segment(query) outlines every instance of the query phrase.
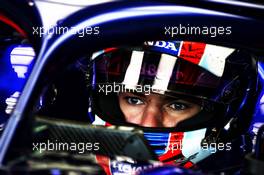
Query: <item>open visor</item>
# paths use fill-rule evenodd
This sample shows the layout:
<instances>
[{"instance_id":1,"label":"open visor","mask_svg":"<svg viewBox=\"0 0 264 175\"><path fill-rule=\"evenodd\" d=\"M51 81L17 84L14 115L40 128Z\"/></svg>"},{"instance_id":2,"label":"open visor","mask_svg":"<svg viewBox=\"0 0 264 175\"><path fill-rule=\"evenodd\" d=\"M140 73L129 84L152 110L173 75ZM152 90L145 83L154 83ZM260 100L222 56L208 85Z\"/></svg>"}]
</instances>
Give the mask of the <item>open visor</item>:
<instances>
[{"instance_id":1,"label":"open visor","mask_svg":"<svg viewBox=\"0 0 264 175\"><path fill-rule=\"evenodd\" d=\"M99 53L96 53L92 62L92 69L91 75L93 75L91 83L93 94L93 106L96 110L96 115L102 118L106 121L112 124L123 124L127 123L124 113L120 108L120 100L118 96L125 93L135 94L148 96L155 93L161 100L165 98L174 101L173 98L183 100L199 106L201 110L193 116L184 121L177 123L177 128L181 130L187 130L200 128L215 123L216 118L213 114L224 116L225 108L224 103L219 103L217 91L220 87L224 70L226 56L211 58L216 60L209 60L210 52L206 51L206 45L202 48L197 50L197 54L193 54L193 57L200 57L198 61L190 61L191 54L184 54L184 50L189 49L182 46L182 52L175 55L169 53L165 53L158 50L154 50L150 47L144 48L114 48L105 50ZM175 128L171 125L161 127ZM137 124L135 121L131 124ZM213 63L216 65L208 65Z\"/></svg>"}]
</instances>

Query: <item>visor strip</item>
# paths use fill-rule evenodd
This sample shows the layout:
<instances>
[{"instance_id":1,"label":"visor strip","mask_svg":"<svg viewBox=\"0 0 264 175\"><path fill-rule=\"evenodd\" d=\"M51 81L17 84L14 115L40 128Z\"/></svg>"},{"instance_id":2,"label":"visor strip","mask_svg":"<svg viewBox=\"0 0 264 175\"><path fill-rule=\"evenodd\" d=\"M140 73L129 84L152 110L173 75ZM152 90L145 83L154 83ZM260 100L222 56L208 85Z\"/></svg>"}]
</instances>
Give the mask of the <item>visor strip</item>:
<instances>
[{"instance_id":1,"label":"visor strip","mask_svg":"<svg viewBox=\"0 0 264 175\"><path fill-rule=\"evenodd\" d=\"M177 58L177 57L165 54L162 54L161 57L158 67L156 76L155 77L154 84L152 88L155 89L161 90L161 94L162 93L167 90L169 83L170 80L173 72L173 69L175 65Z\"/></svg>"},{"instance_id":2,"label":"visor strip","mask_svg":"<svg viewBox=\"0 0 264 175\"><path fill-rule=\"evenodd\" d=\"M136 89L139 79L141 71L141 67L143 60L144 52L140 51L133 51L131 57L130 63L128 67L123 81L122 84L125 84L125 88L132 89Z\"/></svg>"}]
</instances>

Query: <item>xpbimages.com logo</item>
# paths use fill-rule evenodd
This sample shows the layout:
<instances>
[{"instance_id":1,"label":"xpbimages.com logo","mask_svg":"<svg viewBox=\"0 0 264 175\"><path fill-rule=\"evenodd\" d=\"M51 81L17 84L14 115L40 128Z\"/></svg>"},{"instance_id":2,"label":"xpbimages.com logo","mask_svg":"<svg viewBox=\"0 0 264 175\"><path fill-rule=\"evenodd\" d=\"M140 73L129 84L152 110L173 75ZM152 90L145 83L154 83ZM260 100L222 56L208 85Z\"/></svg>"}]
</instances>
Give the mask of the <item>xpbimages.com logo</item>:
<instances>
[{"instance_id":1,"label":"xpbimages.com logo","mask_svg":"<svg viewBox=\"0 0 264 175\"><path fill-rule=\"evenodd\" d=\"M75 28L77 27L72 27L58 26L54 26L50 27L47 27L49 28L43 27L33 27L32 30L33 28L32 34L35 35L39 35L41 37L45 34L51 35L49 34L61 35L66 33L77 34L78 34L78 37L84 37L86 35L99 35L100 33L100 29L97 25L97 27L88 27L80 29Z\"/></svg>"},{"instance_id":2,"label":"xpbimages.com logo","mask_svg":"<svg viewBox=\"0 0 264 175\"><path fill-rule=\"evenodd\" d=\"M228 142L229 143L220 143L222 142L216 143L207 143L205 142L200 145L196 145L196 144L191 145L192 149L195 150L200 150L209 151L211 153L216 153L218 151L231 151L232 149L232 143ZM184 149L183 146L182 141L180 141L178 142L170 143L166 148L165 152L170 151L173 153L175 151L183 150Z\"/></svg>"},{"instance_id":3,"label":"xpbimages.com logo","mask_svg":"<svg viewBox=\"0 0 264 175\"><path fill-rule=\"evenodd\" d=\"M164 91L153 88L151 85L132 85L116 83L115 82L112 84L97 84L99 94L100 93L104 93L106 95L113 93L131 93L135 92L140 93L147 95L150 95L152 93L160 93Z\"/></svg>"},{"instance_id":4,"label":"xpbimages.com logo","mask_svg":"<svg viewBox=\"0 0 264 175\"><path fill-rule=\"evenodd\" d=\"M46 151L58 151L75 152L81 154L87 153L93 151L97 151L100 149L99 144L100 143L82 142L77 143L73 142L60 142L56 140L54 141L47 140L46 142L32 143L32 150L37 152L42 153Z\"/></svg>"},{"instance_id":5,"label":"xpbimages.com logo","mask_svg":"<svg viewBox=\"0 0 264 175\"><path fill-rule=\"evenodd\" d=\"M166 26L164 27L165 31L164 34L173 37L179 35L205 35L209 36L213 38L219 36L227 35L231 35L232 33L232 27L230 26L225 26L227 27L221 26L192 26L188 24L186 25L179 24L178 26Z\"/></svg>"}]
</instances>

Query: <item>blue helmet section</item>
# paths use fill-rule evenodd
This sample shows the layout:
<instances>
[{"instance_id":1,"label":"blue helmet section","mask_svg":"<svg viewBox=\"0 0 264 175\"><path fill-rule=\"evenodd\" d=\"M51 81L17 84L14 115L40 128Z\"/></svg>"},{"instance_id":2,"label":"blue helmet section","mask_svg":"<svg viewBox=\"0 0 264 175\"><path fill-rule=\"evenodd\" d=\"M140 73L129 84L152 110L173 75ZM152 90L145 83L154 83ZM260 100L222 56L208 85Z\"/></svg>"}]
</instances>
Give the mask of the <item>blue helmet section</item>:
<instances>
[{"instance_id":1,"label":"blue helmet section","mask_svg":"<svg viewBox=\"0 0 264 175\"><path fill-rule=\"evenodd\" d=\"M160 133L156 132L144 132L144 136L148 141L151 146L157 155L159 156L165 153L166 147L168 146L169 136L170 133L168 132L161 133L160 131Z\"/></svg>"}]
</instances>

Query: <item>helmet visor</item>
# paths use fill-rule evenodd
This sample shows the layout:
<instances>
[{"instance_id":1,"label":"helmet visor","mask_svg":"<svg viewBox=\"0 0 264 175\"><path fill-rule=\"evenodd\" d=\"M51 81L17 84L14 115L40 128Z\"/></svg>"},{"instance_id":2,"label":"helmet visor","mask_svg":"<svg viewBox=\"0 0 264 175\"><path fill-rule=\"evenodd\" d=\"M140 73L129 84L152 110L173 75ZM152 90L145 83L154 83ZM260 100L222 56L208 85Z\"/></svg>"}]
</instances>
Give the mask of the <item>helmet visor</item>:
<instances>
[{"instance_id":1,"label":"helmet visor","mask_svg":"<svg viewBox=\"0 0 264 175\"><path fill-rule=\"evenodd\" d=\"M124 92L133 90L139 93L143 93L148 94L152 92L155 93L170 95L170 93L174 93L199 96L210 98L210 93L214 94L214 89L220 84L221 77L214 74L196 64L190 62L178 57L166 54L157 53L157 52L133 50L127 49L122 49L118 50L113 50L112 52L106 53L98 57L95 62L96 85L103 84L113 85L111 89L110 86L105 86L105 92L118 90L118 92Z\"/></svg>"}]
</instances>

